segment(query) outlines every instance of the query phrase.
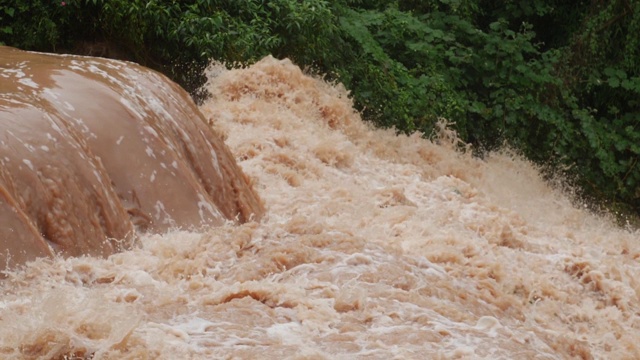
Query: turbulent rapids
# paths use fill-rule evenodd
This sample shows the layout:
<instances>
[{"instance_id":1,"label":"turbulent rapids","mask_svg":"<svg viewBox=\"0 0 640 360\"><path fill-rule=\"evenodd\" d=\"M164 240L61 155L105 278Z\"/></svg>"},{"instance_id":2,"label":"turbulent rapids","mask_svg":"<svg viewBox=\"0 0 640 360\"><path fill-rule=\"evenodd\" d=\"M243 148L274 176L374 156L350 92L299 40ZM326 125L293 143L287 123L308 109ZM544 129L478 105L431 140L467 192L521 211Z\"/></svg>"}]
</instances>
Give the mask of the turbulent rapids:
<instances>
[{"instance_id":1,"label":"turbulent rapids","mask_svg":"<svg viewBox=\"0 0 640 360\"><path fill-rule=\"evenodd\" d=\"M615 227L612 222L573 205L567 195L545 184L534 166L506 151L477 160L458 148L455 135L443 127L434 141L369 127L354 110L344 88L306 75L289 61L267 58L248 68L231 70L215 65L208 70L210 99L200 107L205 121L225 143L265 205L265 216L240 224L229 223L196 231L158 229L140 236L131 249L103 257L92 256L40 258L6 274L0 289L0 358L7 359L636 359L640 358L640 233ZM127 113L138 113L141 102L170 113L184 100L168 101L163 85L150 84L138 68L123 69L119 62L96 60L96 67L72 76L103 79L105 70L114 82L122 82L135 102L115 102L95 116L118 105ZM145 218L144 198L197 206L198 200L188 193L168 196L164 187L152 187L150 166L157 166L143 146L132 144L133 149L124 157L109 160L110 153L99 156L106 172L111 161L137 175L115 195L126 200L126 189L135 188ZM53 127L57 114L99 105L84 101L73 103L68 98L44 112L25 106L12 108L41 120L18 136L2 138L20 152L6 153L12 163L19 163L31 151L18 140L49 133L60 137ZM19 63L10 71L3 70L3 81L27 89L46 80L52 83L68 71L22 76ZM84 120L85 126L57 125L62 130L101 134L94 126L105 122ZM146 129L114 130L109 148L115 148L122 134L145 134ZM40 137L34 152L44 145L52 152L55 141ZM29 176L30 166L23 162L12 176ZM72 65L75 57L50 57L51 61ZM201 222L200 211L193 211L184 221ZM94 87L89 86L73 94L88 95ZM213 130L202 128L206 139L214 138ZM85 135L88 152L96 140ZM47 161L59 161L65 147ZM47 163L31 161L34 169ZM10 234L2 233L3 239L16 239ZM87 195L73 191L71 197ZM152 147L157 157L163 152Z\"/></svg>"},{"instance_id":2,"label":"turbulent rapids","mask_svg":"<svg viewBox=\"0 0 640 360\"><path fill-rule=\"evenodd\" d=\"M228 150L204 122L198 110L183 90L160 75L138 66L110 60L29 53L6 47L0 47L0 220L0 265L11 265L58 252L65 255L112 254L121 242L132 236L134 229L163 232L173 227L191 227L222 224L226 219L245 221L254 213L257 218L261 213L260 204Z\"/></svg>"}]
</instances>

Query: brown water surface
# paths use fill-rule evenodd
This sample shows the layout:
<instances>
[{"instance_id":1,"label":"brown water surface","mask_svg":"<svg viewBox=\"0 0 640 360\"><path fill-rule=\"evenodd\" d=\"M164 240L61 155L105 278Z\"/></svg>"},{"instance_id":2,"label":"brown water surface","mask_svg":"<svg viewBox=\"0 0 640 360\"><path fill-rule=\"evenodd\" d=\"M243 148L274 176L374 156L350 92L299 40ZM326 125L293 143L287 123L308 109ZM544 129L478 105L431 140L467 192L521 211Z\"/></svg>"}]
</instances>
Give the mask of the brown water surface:
<instances>
[{"instance_id":1,"label":"brown water surface","mask_svg":"<svg viewBox=\"0 0 640 360\"><path fill-rule=\"evenodd\" d=\"M266 204L268 214L259 222L223 226L203 232L180 232L143 236L134 249L103 258L89 257L34 261L21 271L9 273L0 297L0 357L10 359L60 359L73 355L98 359L209 359L213 358L312 359L640 359L640 241L638 232L625 230L572 204L566 196L546 185L533 165L505 151L480 160L458 151L444 129L438 145L417 135L409 137L371 128L355 112L344 88L304 75L296 65L269 57L246 69L229 71L218 65L210 69L208 89L214 96L199 109L222 137Z\"/></svg>"},{"instance_id":2,"label":"brown water surface","mask_svg":"<svg viewBox=\"0 0 640 360\"><path fill-rule=\"evenodd\" d=\"M227 148L208 126L186 92L160 74L133 64L104 59L31 53L0 46L0 212L3 222L0 228L0 248L9 250L0 254L0 264L10 266L57 252L66 255L109 255L131 239L135 228L140 231L163 232L176 227L188 229L221 224L229 220L247 221L254 213L258 218L262 211L261 204Z\"/></svg>"}]
</instances>

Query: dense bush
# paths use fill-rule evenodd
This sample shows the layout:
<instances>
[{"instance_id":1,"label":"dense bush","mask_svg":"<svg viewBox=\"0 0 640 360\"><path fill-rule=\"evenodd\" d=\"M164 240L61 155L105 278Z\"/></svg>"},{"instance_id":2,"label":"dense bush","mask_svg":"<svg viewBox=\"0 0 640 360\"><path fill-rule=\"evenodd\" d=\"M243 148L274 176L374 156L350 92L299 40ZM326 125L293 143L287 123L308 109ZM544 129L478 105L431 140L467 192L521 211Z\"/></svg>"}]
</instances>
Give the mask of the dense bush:
<instances>
[{"instance_id":1,"label":"dense bush","mask_svg":"<svg viewBox=\"0 0 640 360\"><path fill-rule=\"evenodd\" d=\"M606 2L595 2L583 18L581 24L565 51L562 66L558 71L571 95L567 101L572 108L566 119L574 124L574 129L580 136L573 136L581 141L565 145L563 151L574 155L577 170L590 193L615 202L621 201L632 206L636 211L640 210L640 169L637 165L640 149L640 2L618 0Z\"/></svg>"},{"instance_id":2,"label":"dense bush","mask_svg":"<svg viewBox=\"0 0 640 360\"><path fill-rule=\"evenodd\" d=\"M301 2L293 0L279 0L266 2L254 0L242 1L216 0L184 1L158 0L118 0L12 1L0 0L0 42L26 49L96 54L95 48L99 45L107 48L96 52L128 59L164 71L193 91L199 84L197 77L212 57L231 63L249 63L270 54L281 57L287 56L301 64L310 64L322 58L332 46L334 34L337 30L337 21L326 1L312 0Z\"/></svg>"},{"instance_id":3,"label":"dense bush","mask_svg":"<svg viewBox=\"0 0 640 360\"><path fill-rule=\"evenodd\" d=\"M502 2L483 0L340 0L336 1L306 0L243 1L215 0L125 0L15 1L0 0L0 42L27 49L73 52L122 57L162 70L193 92L202 81L198 76L211 58L233 63L250 63L266 55L292 58L295 62L343 82L349 90L366 119L407 132L420 131L429 134L439 116L454 121L457 132L480 153L509 143L533 160L552 169L568 169L588 197L613 207L640 211L640 128L640 3L623 0L596 2L582 0L569 4L559 0L506 0ZM95 44L105 44L103 51L94 51Z\"/></svg>"}]
</instances>

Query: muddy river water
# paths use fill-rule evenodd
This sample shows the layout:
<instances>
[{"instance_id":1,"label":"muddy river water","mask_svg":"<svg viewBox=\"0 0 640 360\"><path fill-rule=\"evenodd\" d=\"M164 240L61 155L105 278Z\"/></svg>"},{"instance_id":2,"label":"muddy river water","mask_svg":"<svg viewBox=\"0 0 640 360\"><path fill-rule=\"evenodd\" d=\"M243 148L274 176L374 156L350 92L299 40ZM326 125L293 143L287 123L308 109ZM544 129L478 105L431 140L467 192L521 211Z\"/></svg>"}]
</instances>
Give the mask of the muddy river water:
<instances>
[{"instance_id":1,"label":"muddy river water","mask_svg":"<svg viewBox=\"0 0 640 360\"><path fill-rule=\"evenodd\" d=\"M135 239L132 249L106 256L41 258L8 273L0 286L0 357L7 359L570 359L640 359L640 233L616 227L609 219L592 215L562 192L547 185L533 165L506 150L478 160L460 150L454 135L443 126L436 141L372 128L355 112L344 88L306 75L291 62L267 57L249 68L232 70L213 64L208 71L210 99L199 108L214 134L222 138L267 209L262 219L239 224L227 221L199 231L161 229ZM143 154L120 159L123 165L141 171L148 158Z\"/></svg>"}]
</instances>

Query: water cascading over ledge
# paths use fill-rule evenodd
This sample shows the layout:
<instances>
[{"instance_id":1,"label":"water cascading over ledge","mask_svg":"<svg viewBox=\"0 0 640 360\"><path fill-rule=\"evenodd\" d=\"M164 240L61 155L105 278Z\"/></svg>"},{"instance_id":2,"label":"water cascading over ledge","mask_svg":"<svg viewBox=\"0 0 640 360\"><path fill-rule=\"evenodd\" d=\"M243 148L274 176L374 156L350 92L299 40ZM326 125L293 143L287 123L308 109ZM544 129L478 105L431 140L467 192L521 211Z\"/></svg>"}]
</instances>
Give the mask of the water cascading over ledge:
<instances>
[{"instance_id":1,"label":"water cascading over ledge","mask_svg":"<svg viewBox=\"0 0 640 360\"><path fill-rule=\"evenodd\" d=\"M0 46L0 269L56 253L66 256L91 255L109 255L128 242L136 231L163 232L175 227L190 228L219 225L228 220L243 222L261 217L263 210L262 203L223 142L204 121L196 106L185 91L162 75L132 63L96 58L35 53Z\"/></svg>"}]
</instances>

